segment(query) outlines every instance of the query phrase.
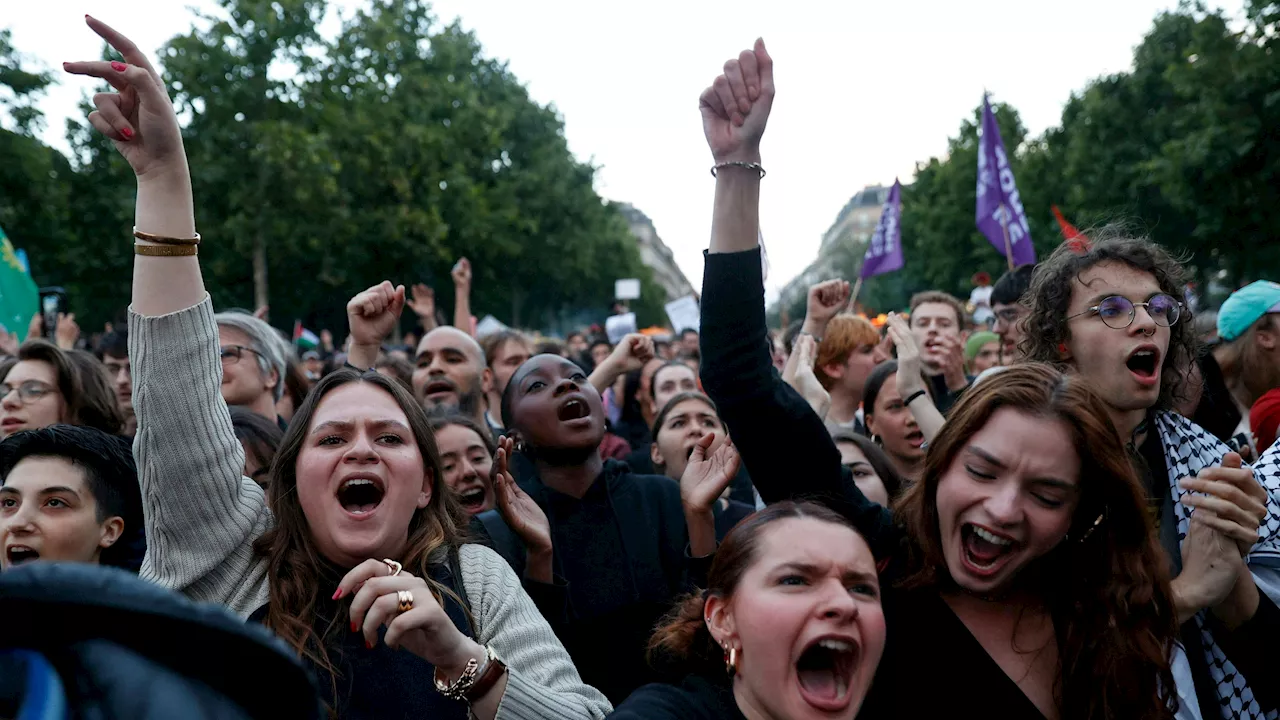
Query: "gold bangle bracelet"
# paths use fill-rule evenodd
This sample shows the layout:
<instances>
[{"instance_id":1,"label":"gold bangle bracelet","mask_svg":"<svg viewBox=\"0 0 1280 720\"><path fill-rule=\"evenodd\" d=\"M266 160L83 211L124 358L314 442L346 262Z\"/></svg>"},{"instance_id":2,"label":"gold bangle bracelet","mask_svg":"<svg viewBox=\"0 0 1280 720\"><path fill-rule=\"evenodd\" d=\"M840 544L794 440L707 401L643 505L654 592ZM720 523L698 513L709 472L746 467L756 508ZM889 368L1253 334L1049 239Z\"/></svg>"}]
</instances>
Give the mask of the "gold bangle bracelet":
<instances>
[{"instance_id":1,"label":"gold bangle bracelet","mask_svg":"<svg viewBox=\"0 0 1280 720\"><path fill-rule=\"evenodd\" d=\"M198 253L198 248L195 244L185 245L146 245L139 243L135 243L135 254L140 256L157 257L173 257L196 256Z\"/></svg>"},{"instance_id":2,"label":"gold bangle bracelet","mask_svg":"<svg viewBox=\"0 0 1280 720\"><path fill-rule=\"evenodd\" d=\"M133 234L135 238L148 242L157 243L168 245L198 245L201 240L199 233L195 233L193 238L178 238L156 235L140 231L135 228Z\"/></svg>"}]
</instances>

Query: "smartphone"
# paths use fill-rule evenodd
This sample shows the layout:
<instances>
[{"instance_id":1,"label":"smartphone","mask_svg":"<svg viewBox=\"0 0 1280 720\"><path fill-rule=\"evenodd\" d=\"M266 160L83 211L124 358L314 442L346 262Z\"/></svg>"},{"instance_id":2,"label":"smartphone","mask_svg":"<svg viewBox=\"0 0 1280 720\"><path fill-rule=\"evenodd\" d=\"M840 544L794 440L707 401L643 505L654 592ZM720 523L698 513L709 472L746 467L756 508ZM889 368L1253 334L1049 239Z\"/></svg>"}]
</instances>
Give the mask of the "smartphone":
<instances>
[{"instance_id":1,"label":"smartphone","mask_svg":"<svg viewBox=\"0 0 1280 720\"><path fill-rule=\"evenodd\" d=\"M41 325L42 327L41 336L50 340L54 338L59 314L66 313L68 308L66 289L61 287L48 287L39 289L40 310L42 319Z\"/></svg>"}]
</instances>

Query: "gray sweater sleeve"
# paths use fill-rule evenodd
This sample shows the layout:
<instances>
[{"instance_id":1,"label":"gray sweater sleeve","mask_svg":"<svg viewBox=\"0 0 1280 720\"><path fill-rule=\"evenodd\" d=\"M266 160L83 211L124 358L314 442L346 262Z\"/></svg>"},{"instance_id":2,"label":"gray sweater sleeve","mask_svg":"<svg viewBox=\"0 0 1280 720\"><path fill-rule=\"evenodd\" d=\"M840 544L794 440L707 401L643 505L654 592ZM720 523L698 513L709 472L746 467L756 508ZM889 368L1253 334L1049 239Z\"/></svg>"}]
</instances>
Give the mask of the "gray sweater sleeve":
<instances>
[{"instance_id":1,"label":"gray sweater sleeve","mask_svg":"<svg viewBox=\"0 0 1280 720\"><path fill-rule=\"evenodd\" d=\"M140 576L199 601L222 604L243 617L268 602L265 559L254 556L252 545L273 523L261 487L243 475L244 452L233 431L229 413L220 393L222 375L218 333L209 296L201 304L166 316L144 317L130 311L128 340L133 379L133 403L138 423L134 449L144 505L147 550Z\"/></svg>"},{"instance_id":2,"label":"gray sweater sleeve","mask_svg":"<svg viewBox=\"0 0 1280 720\"><path fill-rule=\"evenodd\" d=\"M512 569L498 554L486 547L470 544L462 546L460 553L463 581L480 635L479 642L492 648L508 667L507 685L495 720L601 720L612 710L610 703L600 691L583 683L569 655L525 591Z\"/></svg>"}]
</instances>

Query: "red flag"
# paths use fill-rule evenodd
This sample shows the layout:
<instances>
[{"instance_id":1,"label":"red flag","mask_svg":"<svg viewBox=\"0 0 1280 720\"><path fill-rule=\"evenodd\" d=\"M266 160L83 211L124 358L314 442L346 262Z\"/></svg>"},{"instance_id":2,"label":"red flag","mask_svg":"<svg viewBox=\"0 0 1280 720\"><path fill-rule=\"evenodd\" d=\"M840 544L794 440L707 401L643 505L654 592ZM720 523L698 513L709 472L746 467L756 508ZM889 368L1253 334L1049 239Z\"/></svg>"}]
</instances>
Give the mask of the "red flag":
<instances>
[{"instance_id":1,"label":"red flag","mask_svg":"<svg viewBox=\"0 0 1280 720\"><path fill-rule=\"evenodd\" d=\"M1059 224L1066 243L1077 253L1082 253L1088 250L1091 244L1087 237L1072 225L1065 219L1056 205L1050 206L1056 219Z\"/></svg>"}]
</instances>

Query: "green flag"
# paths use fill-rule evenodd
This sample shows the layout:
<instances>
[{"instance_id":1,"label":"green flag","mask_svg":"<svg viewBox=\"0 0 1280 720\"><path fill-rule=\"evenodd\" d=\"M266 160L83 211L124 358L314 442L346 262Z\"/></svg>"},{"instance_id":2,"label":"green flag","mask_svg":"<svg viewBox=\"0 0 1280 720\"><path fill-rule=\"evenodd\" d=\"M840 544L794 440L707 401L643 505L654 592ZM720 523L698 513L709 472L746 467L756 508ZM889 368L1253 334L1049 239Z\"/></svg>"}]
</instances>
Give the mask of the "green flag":
<instances>
[{"instance_id":1,"label":"green flag","mask_svg":"<svg viewBox=\"0 0 1280 720\"><path fill-rule=\"evenodd\" d=\"M17 335L19 342L25 340L31 318L38 311L39 299L39 291L32 277L23 269L12 244L0 228L0 298L0 325L9 332Z\"/></svg>"}]
</instances>

